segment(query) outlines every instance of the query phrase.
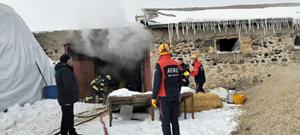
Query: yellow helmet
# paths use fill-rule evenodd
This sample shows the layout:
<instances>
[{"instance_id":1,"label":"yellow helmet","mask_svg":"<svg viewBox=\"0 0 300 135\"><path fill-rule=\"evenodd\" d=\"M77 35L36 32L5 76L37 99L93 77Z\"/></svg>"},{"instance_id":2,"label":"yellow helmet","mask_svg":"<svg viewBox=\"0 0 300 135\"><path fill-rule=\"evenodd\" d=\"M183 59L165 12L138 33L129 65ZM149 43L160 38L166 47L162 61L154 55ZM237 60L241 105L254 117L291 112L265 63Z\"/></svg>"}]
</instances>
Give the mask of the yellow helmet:
<instances>
[{"instance_id":1,"label":"yellow helmet","mask_svg":"<svg viewBox=\"0 0 300 135\"><path fill-rule=\"evenodd\" d=\"M191 57L193 59L197 59L197 55L196 54L192 54Z\"/></svg>"},{"instance_id":2,"label":"yellow helmet","mask_svg":"<svg viewBox=\"0 0 300 135\"><path fill-rule=\"evenodd\" d=\"M169 51L170 49L168 44L161 44L159 47L159 54L162 55L166 55L171 53Z\"/></svg>"},{"instance_id":3,"label":"yellow helmet","mask_svg":"<svg viewBox=\"0 0 300 135\"><path fill-rule=\"evenodd\" d=\"M187 77L191 74L187 71L185 71L183 75L186 77Z\"/></svg>"}]
</instances>

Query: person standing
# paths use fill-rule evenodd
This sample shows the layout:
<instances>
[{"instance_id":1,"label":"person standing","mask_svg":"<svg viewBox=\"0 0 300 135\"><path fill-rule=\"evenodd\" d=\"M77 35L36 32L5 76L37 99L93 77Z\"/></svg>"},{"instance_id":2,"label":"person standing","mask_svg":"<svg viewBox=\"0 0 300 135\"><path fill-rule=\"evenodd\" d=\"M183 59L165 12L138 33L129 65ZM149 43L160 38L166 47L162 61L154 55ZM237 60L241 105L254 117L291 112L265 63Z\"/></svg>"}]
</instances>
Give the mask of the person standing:
<instances>
[{"instance_id":1,"label":"person standing","mask_svg":"<svg viewBox=\"0 0 300 135\"><path fill-rule=\"evenodd\" d=\"M72 60L70 56L66 54L64 54L60 57L60 61L55 67L55 77L58 90L58 100L60 107L61 105L62 116L60 132L61 135L78 135L75 128L74 127L74 103L78 101L79 99L79 91L76 78L74 73L73 70L72 64Z\"/></svg>"},{"instance_id":2,"label":"person standing","mask_svg":"<svg viewBox=\"0 0 300 135\"><path fill-rule=\"evenodd\" d=\"M206 81L204 69L203 65L202 65L201 61L199 61L196 55L192 55L193 64L192 64L194 68L194 69L190 74L192 77L193 75L196 83L196 90L197 94L199 92L203 92L204 94L205 90L204 92L203 86Z\"/></svg>"},{"instance_id":3,"label":"person standing","mask_svg":"<svg viewBox=\"0 0 300 135\"><path fill-rule=\"evenodd\" d=\"M160 44L159 49L160 57L156 65L155 69L154 82L152 98L152 107L157 108L157 106L159 107L160 115L160 119L162 123L162 130L164 135L171 135L171 133L174 135L179 135L180 133L178 120L179 110L179 99L181 87L181 83L182 79L180 71L180 65L175 61L171 59L169 50L169 46L166 44ZM171 131L171 126L169 125L172 125L172 129Z\"/></svg>"},{"instance_id":4,"label":"person standing","mask_svg":"<svg viewBox=\"0 0 300 135\"><path fill-rule=\"evenodd\" d=\"M178 58L178 64L179 62L181 69L181 71L183 74L182 78L183 76L182 82L183 80L182 85L184 86L188 86L189 84L189 74L190 70L189 69L189 65L188 65L183 62L183 58Z\"/></svg>"}]
</instances>

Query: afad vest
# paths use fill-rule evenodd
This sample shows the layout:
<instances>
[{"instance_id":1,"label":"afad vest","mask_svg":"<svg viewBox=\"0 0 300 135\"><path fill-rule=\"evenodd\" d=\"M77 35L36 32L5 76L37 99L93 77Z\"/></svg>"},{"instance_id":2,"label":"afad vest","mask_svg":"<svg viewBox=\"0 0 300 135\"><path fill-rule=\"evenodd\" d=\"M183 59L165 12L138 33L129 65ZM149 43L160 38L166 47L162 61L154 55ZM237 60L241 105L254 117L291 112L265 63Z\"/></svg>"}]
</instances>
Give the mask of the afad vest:
<instances>
[{"instance_id":1,"label":"afad vest","mask_svg":"<svg viewBox=\"0 0 300 135\"><path fill-rule=\"evenodd\" d=\"M175 61L171 59L169 55L163 55L157 63L159 64L161 70L162 76L160 88L158 95L160 97L178 98L180 94L181 85L180 83L181 79L180 75L181 75L180 71L180 67L178 63Z\"/></svg>"}]
</instances>

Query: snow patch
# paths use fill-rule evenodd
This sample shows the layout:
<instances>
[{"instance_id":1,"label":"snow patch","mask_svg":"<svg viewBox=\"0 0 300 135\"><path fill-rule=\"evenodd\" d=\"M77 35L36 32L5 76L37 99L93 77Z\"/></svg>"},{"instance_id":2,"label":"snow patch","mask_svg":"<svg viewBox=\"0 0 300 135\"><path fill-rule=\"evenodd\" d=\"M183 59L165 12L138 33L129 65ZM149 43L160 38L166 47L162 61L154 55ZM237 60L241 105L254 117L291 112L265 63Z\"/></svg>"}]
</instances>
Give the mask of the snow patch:
<instances>
[{"instance_id":1,"label":"snow patch","mask_svg":"<svg viewBox=\"0 0 300 135\"><path fill-rule=\"evenodd\" d=\"M116 90L109 94L109 96L125 97L131 96L135 95L142 94L142 93L134 91L131 91L125 88L120 89Z\"/></svg>"},{"instance_id":2,"label":"snow patch","mask_svg":"<svg viewBox=\"0 0 300 135\"><path fill-rule=\"evenodd\" d=\"M228 90L224 88L220 87L221 88L210 89L209 91L214 94L218 95L223 101L226 101L228 93Z\"/></svg>"},{"instance_id":3,"label":"snow patch","mask_svg":"<svg viewBox=\"0 0 300 135\"><path fill-rule=\"evenodd\" d=\"M44 100L38 101L31 105L26 103L24 106L17 105L10 107L6 113L0 111L0 134L11 135L45 135L60 127L61 117L61 110L57 100L47 99L49 100ZM75 114L96 108L101 106L98 104L75 103L74 108L74 112Z\"/></svg>"},{"instance_id":4,"label":"snow patch","mask_svg":"<svg viewBox=\"0 0 300 135\"><path fill-rule=\"evenodd\" d=\"M116 90L109 94L109 96L125 97L129 97L134 95L147 94L152 94L152 91L150 91L143 93L138 92L129 90L125 88L120 89ZM195 90L194 90L189 87L182 87L181 89L181 93L186 93L190 92L195 93Z\"/></svg>"},{"instance_id":5,"label":"snow patch","mask_svg":"<svg viewBox=\"0 0 300 135\"><path fill-rule=\"evenodd\" d=\"M181 89L181 93L191 93L189 92L195 93L195 90L189 87L182 87Z\"/></svg>"}]
</instances>

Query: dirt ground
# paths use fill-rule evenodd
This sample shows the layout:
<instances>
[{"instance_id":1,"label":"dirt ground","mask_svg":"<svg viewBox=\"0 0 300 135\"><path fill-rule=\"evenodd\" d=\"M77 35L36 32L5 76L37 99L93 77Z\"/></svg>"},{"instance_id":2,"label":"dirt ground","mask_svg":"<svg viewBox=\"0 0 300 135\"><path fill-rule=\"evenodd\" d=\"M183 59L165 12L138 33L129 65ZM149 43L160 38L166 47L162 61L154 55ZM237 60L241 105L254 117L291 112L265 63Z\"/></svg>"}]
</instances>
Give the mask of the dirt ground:
<instances>
[{"instance_id":1,"label":"dirt ground","mask_svg":"<svg viewBox=\"0 0 300 135\"><path fill-rule=\"evenodd\" d=\"M272 71L272 76L261 84L246 91L245 90L247 101L243 107L243 112L239 119L239 126L238 131L231 133L234 135L300 135L300 64L292 64L287 66L281 67L275 67Z\"/></svg>"}]
</instances>

